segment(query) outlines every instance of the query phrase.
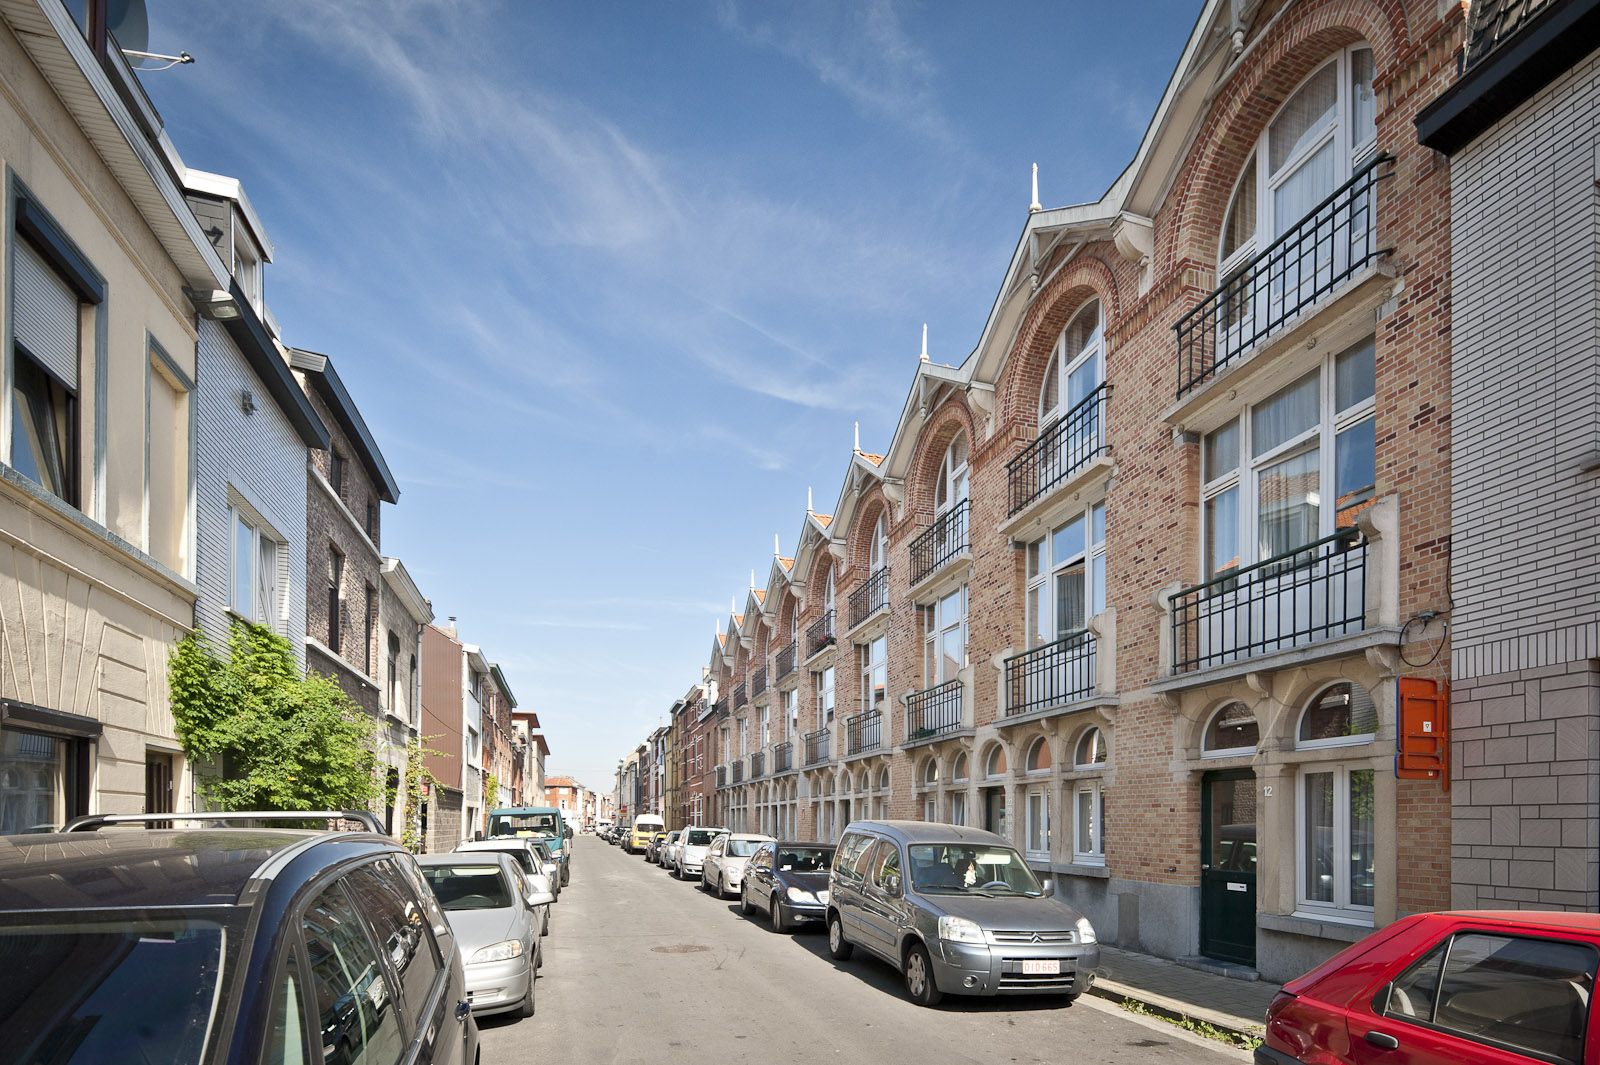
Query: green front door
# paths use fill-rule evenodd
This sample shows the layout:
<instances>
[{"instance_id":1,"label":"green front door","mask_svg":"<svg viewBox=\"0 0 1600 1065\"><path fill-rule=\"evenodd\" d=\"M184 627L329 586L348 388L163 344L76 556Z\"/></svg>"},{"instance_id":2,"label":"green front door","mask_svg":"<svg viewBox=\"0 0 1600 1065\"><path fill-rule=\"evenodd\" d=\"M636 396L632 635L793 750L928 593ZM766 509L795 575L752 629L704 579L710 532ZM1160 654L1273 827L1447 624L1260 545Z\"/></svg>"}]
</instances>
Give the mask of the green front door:
<instances>
[{"instance_id":1,"label":"green front door","mask_svg":"<svg viewBox=\"0 0 1600 1065\"><path fill-rule=\"evenodd\" d=\"M1256 957L1256 783L1252 770L1235 770L1204 774L1202 789L1201 950L1205 956L1254 967Z\"/></svg>"}]
</instances>

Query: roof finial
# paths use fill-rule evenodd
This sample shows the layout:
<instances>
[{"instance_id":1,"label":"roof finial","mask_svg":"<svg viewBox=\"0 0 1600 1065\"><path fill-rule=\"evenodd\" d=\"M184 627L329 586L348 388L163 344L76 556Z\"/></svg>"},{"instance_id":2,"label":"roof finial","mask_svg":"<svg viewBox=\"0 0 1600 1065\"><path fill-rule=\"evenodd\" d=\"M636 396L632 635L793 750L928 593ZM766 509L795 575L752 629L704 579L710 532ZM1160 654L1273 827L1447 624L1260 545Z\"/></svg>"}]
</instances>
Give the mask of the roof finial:
<instances>
[{"instance_id":1,"label":"roof finial","mask_svg":"<svg viewBox=\"0 0 1600 1065\"><path fill-rule=\"evenodd\" d=\"M737 613L737 605L736 596L730 596L730 613L735 614Z\"/></svg>"},{"instance_id":2,"label":"roof finial","mask_svg":"<svg viewBox=\"0 0 1600 1065\"><path fill-rule=\"evenodd\" d=\"M860 444L859 421L854 423L854 453L861 453Z\"/></svg>"},{"instance_id":3,"label":"roof finial","mask_svg":"<svg viewBox=\"0 0 1600 1065\"><path fill-rule=\"evenodd\" d=\"M779 545L779 534L775 533L774 536L774 554L776 558L781 556Z\"/></svg>"},{"instance_id":4,"label":"roof finial","mask_svg":"<svg viewBox=\"0 0 1600 1065\"><path fill-rule=\"evenodd\" d=\"M1038 186L1038 167L1036 162L1032 166L1032 200L1029 207L1030 214L1042 210L1042 207L1039 201Z\"/></svg>"},{"instance_id":5,"label":"roof finial","mask_svg":"<svg viewBox=\"0 0 1600 1065\"><path fill-rule=\"evenodd\" d=\"M807 503L807 511L808 515L813 514L813 509L812 488L808 486Z\"/></svg>"},{"instance_id":6,"label":"roof finial","mask_svg":"<svg viewBox=\"0 0 1600 1065\"><path fill-rule=\"evenodd\" d=\"M921 362L929 362L927 347L927 324L923 322L922 331L922 341L920 357Z\"/></svg>"},{"instance_id":7,"label":"roof finial","mask_svg":"<svg viewBox=\"0 0 1600 1065\"><path fill-rule=\"evenodd\" d=\"M754 576L754 571L755 570L751 569L750 574L750 587L753 591L756 587Z\"/></svg>"}]
</instances>

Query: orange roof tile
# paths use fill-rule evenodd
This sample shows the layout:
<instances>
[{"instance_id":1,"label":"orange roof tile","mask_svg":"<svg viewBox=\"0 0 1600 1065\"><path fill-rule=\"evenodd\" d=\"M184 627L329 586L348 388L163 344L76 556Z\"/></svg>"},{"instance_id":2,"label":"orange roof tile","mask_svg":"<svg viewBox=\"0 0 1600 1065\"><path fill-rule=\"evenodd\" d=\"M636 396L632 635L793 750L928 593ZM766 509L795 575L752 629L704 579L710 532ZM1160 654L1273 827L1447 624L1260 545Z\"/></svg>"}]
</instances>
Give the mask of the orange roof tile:
<instances>
[{"instance_id":1,"label":"orange roof tile","mask_svg":"<svg viewBox=\"0 0 1600 1065\"><path fill-rule=\"evenodd\" d=\"M884 456L875 454L862 452L861 456L875 466L880 465L884 459Z\"/></svg>"},{"instance_id":2,"label":"orange roof tile","mask_svg":"<svg viewBox=\"0 0 1600 1065\"><path fill-rule=\"evenodd\" d=\"M764 603L766 593L764 589L756 588L753 592L758 603Z\"/></svg>"},{"instance_id":3,"label":"orange roof tile","mask_svg":"<svg viewBox=\"0 0 1600 1065\"><path fill-rule=\"evenodd\" d=\"M739 614L734 614L733 617L735 626L743 625L742 624L745 615Z\"/></svg>"},{"instance_id":4,"label":"orange roof tile","mask_svg":"<svg viewBox=\"0 0 1600 1065\"><path fill-rule=\"evenodd\" d=\"M816 520L823 528L827 528L831 524L832 516L825 514L814 514L813 516Z\"/></svg>"},{"instance_id":5,"label":"orange roof tile","mask_svg":"<svg viewBox=\"0 0 1600 1065\"><path fill-rule=\"evenodd\" d=\"M781 555L778 559L779 562L785 570L789 570L793 568L794 560L792 557L783 557Z\"/></svg>"},{"instance_id":6,"label":"orange roof tile","mask_svg":"<svg viewBox=\"0 0 1600 1065\"><path fill-rule=\"evenodd\" d=\"M725 645L726 641L726 634L719 631L716 635L719 645Z\"/></svg>"}]
</instances>

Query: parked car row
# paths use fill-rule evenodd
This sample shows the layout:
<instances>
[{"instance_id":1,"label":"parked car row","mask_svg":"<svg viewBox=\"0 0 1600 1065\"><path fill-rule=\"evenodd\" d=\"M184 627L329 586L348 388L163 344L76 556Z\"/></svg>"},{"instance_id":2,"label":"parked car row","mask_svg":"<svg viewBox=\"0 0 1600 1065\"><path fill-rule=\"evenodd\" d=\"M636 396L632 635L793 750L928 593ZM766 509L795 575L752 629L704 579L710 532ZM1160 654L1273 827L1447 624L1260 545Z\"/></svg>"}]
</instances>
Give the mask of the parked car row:
<instances>
[{"instance_id":1,"label":"parked car row","mask_svg":"<svg viewBox=\"0 0 1600 1065\"><path fill-rule=\"evenodd\" d=\"M1053 994L1070 1003L1091 986L1101 954L1093 926L1081 913L1056 896L1051 878L1040 879L1007 840L996 834L962 826L910 821L851 822L836 845L694 825L675 831L651 831L642 842L637 826L626 831L626 845L681 879L698 878L704 891L719 898L737 897L742 914L785 933L810 924L826 924L831 956L840 961L851 959L857 947L900 971L910 998L921 1005L934 1006L945 995Z\"/></svg>"}]
</instances>

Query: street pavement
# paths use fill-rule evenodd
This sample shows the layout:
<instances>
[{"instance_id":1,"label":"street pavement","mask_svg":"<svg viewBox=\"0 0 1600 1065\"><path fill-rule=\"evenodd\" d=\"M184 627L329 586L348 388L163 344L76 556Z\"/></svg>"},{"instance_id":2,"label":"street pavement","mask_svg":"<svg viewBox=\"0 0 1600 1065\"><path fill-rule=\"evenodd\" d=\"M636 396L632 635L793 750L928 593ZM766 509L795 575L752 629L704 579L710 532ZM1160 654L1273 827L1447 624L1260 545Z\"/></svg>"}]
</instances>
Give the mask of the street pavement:
<instances>
[{"instance_id":1,"label":"street pavement","mask_svg":"<svg viewBox=\"0 0 1600 1065\"><path fill-rule=\"evenodd\" d=\"M622 1063L754 1061L769 1065L867 1059L880 1065L966 1063L982 1065L1063 1061L1243 1065L1250 1056L1086 995L1070 1008L1049 997L980 999L948 996L937 1009L919 1008L907 999L898 972L858 952L848 963L831 960L822 928L783 936L739 915L737 902L722 901L592 836L576 838L571 881L554 908L532 1019L485 1018L480 1022L483 1065L520 1065L547 1058L577 1065Z\"/></svg>"}]
</instances>

